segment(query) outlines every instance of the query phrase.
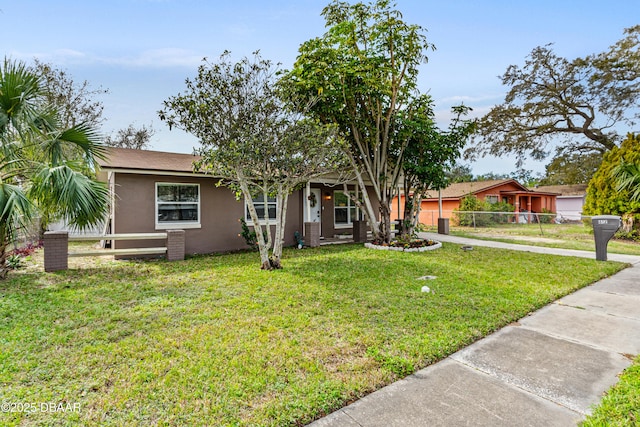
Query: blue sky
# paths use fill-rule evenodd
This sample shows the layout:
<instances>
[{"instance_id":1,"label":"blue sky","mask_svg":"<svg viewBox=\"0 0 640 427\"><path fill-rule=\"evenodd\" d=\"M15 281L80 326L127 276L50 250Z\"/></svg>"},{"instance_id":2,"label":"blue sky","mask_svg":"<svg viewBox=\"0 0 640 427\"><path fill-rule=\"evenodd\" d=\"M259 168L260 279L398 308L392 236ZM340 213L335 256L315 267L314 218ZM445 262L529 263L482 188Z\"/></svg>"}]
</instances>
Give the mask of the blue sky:
<instances>
[{"instance_id":1,"label":"blue sky","mask_svg":"<svg viewBox=\"0 0 640 427\"><path fill-rule=\"evenodd\" d=\"M291 68L300 44L323 33L325 29L320 13L329 0L241 0L237 1L173 0L34 0L0 1L0 37L3 47L3 55L29 62L36 57L70 73L76 81L88 80L92 86L109 89L110 93L99 98L105 105L103 132L109 134L132 123L137 126L152 125L156 132L152 140L152 149L177 152L191 152L197 141L191 136L168 128L156 117L162 101L184 90L184 78L193 77L203 57L216 58L226 49L239 59L259 49L265 58L282 63L282 68ZM397 0L397 6L407 22L421 25L428 30L427 37L437 48L421 71L419 83L421 92L429 92L435 99L439 124L446 126L450 106L462 102L474 108L474 115L480 116L502 100L506 91L498 78L510 64L523 64L525 57L536 46L553 43L555 52L570 59L602 51L622 37L623 29L640 23L640 0L554 0ZM472 166L476 174L491 172L504 173L514 171L513 158L489 159L477 160ZM528 162L524 167L541 173L544 169L543 163Z\"/></svg>"}]
</instances>

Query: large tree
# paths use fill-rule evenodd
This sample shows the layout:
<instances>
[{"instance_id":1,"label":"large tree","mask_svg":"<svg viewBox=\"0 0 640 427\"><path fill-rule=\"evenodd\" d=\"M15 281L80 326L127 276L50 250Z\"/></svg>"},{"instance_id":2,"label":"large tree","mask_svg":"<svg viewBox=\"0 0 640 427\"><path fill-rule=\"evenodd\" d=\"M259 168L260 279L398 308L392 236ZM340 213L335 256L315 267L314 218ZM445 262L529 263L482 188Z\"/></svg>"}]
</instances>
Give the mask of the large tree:
<instances>
[{"instance_id":1,"label":"large tree","mask_svg":"<svg viewBox=\"0 0 640 427\"><path fill-rule=\"evenodd\" d=\"M58 110L48 102L47 95L42 83L42 77L22 63L5 59L0 70L0 278L5 278L7 271L5 263L7 246L15 240L17 226L29 224L38 215L58 215L66 219L69 224L82 228L101 222L108 210L108 191L105 185L92 180L90 168L97 156L102 152L96 132L83 123L68 128L63 126ZM70 152L75 153L77 148L82 156L67 157Z\"/></svg>"},{"instance_id":2,"label":"large tree","mask_svg":"<svg viewBox=\"0 0 640 427\"><path fill-rule=\"evenodd\" d=\"M161 119L196 136L202 146L197 151L203 157L195 168L221 178L221 182L234 190L244 198L254 226L263 269L280 268L289 195L303 184L313 178L337 169L342 158L338 140L333 126L322 125L293 110L282 96L282 88L277 84L276 67L256 53L254 59L244 58L236 63L232 62L229 53L225 52L217 63L206 62L200 66L196 78L187 80L187 91L164 101L165 109L159 112ZM275 197L276 201L275 236L272 240L268 200ZM256 206L255 197L261 198L263 205ZM273 242L272 256L268 253ZM263 215L259 215L257 208L261 208Z\"/></svg>"},{"instance_id":3,"label":"large tree","mask_svg":"<svg viewBox=\"0 0 640 427\"><path fill-rule=\"evenodd\" d=\"M436 126L430 97L424 96L415 100L412 117L405 119L401 113L398 120L398 137L408 141L403 157L402 164L403 177L402 182L405 199L403 220L401 228L402 234L413 235L415 228L419 222L422 200L430 191L436 191L448 186L448 179L447 172L455 166L455 162L466 142L469 135L474 131L475 121L462 119L471 109L463 105L452 108L455 117L447 131L442 131Z\"/></svg>"},{"instance_id":4,"label":"large tree","mask_svg":"<svg viewBox=\"0 0 640 427\"><path fill-rule=\"evenodd\" d=\"M580 184L587 184L599 167L602 161L602 154L595 152L585 154L564 152L558 154L550 163L545 166L545 174L543 178L540 182L541 185L557 185Z\"/></svg>"},{"instance_id":5,"label":"large tree","mask_svg":"<svg viewBox=\"0 0 640 427\"><path fill-rule=\"evenodd\" d=\"M293 83L296 93L306 98L318 98L311 108L312 115L324 123L335 123L348 143L345 153L353 166L363 200L353 200L364 212L376 239L390 241L390 204L397 192L402 170L402 157L409 140L399 138L395 131L394 123L401 112L408 118L412 117L411 102L417 95L418 66L427 60L426 51L433 47L426 40L423 28L404 22L400 11L394 9L388 0L352 4L335 0L321 11L329 30L322 36L303 43L293 68L286 76ZM367 191L367 183L372 187L374 200L380 207L380 212L375 212Z\"/></svg>"},{"instance_id":6,"label":"large tree","mask_svg":"<svg viewBox=\"0 0 640 427\"><path fill-rule=\"evenodd\" d=\"M151 125L147 126L143 124L140 128L136 128L132 123L128 127L118 130L115 136L110 136L105 137L104 142L105 145L113 147L127 148L140 150L149 148L151 138L155 133L155 131Z\"/></svg>"},{"instance_id":7,"label":"large tree","mask_svg":"<svg viewBox=\"0 0 640 427\"><path fill-rule=\"evenodd\" d=\"M45 99L47 103L56 109L61 125L67 128L80 124L88 125L96 129L104 122L103 114L104 106L98 97L108 93L108 90L101 87L95 88L86 79L78 83L67 71L57 68L52 64L35 59L32 69L33 73L40 76L41 84L41 94Z\"/></svg>"},{"instance_id":8,"label":"large tree","mask_svg":"<svg viewBox=\"0 0 640 427\"><path fill-rule=\"evenodd\" d=\"M621 139L616 127L623 123L631 124L638 115L638 101L640 97L640 62L639 47L640 25L625 30L625 37L606 51L583 58L569 60L555 54L550 45L535 48L526 59L524 66L510 65L501 80L509 89L503 103L494 107L479 123L479 134L465 154L471 157L477 155L498 155L517 154L521 162L526 155L536 159L547 158L553 145L561 147L556 155L597 153L601 155L617 146Z\"/></svg>"}]
</instances>

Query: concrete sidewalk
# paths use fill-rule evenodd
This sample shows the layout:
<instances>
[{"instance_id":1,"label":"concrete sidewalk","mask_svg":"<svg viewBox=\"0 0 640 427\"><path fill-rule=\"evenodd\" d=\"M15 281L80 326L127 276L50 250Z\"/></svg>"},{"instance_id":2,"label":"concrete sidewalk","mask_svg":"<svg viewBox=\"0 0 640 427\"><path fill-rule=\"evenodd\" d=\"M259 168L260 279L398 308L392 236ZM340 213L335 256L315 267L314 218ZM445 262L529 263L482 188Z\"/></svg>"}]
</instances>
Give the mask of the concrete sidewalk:
<instances>
[{"instance_id":1,"label":"concrete sidewalk","mask_svg":"<svg viewBox=\"0 0 640 427\"><path fill-rule=\"evenodd\" d=\"M602 397L604 392L617 382L617 375L630 365L632 356L640 353L640 257L609 255L609 260L628 262L634 266L563 298L477 342L441 361L365 397L311 424L312 427L341 426L367 427L385 426L575 426ZM487 246L571 256L595 257L595 252L571 251L460 238L432 234L424 237L465 245Z\"/></svg>"}]
</instances>

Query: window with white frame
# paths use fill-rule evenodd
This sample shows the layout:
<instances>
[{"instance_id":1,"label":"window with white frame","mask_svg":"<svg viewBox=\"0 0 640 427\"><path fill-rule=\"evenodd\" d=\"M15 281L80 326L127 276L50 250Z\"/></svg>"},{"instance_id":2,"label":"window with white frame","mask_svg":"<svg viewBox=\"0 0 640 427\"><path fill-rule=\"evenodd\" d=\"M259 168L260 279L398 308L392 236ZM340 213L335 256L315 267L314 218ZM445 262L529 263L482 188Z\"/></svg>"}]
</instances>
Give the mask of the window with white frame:
<instances>
[{"instance_id":1,"label":"window with white frame","mask_svg":"<svg viewBox=\"0 0 640 427\"><path fill-rule=\"evenodd\" d=\"M168 228L177 227L184 228L200 226L200 188L199 184L168 183L156 183L156 227L161 228Z\"/></svg>"},{"instance_id":2,"label":"window with white frame","mask_svg":"<svg viewBox=\"0 0 640 427\"><path fill-rule=\"evenodd\" d=\"M264 195L260 195L253 197L253 201L259 220L263 222L266 218L265 212L268 212L268 217L271 222L276 220L276 197L267 197L266 209L265 211ZM245 200L245 219L247 223L252 223L252 219L249 210L248 206Z\"/></svg>"},{"instance_id":3,"label":"window with white frame","mask_svg":"<svg viewBox=\"0 0 640 427\"><path fill-rule=\"evenodd\" d=\"M341 191L334 191L334 222L335 226L345 226L352 225L353 221L358 219L356 216L357 209L355 204L348 195Z\"/></svg>"}]
</instances>

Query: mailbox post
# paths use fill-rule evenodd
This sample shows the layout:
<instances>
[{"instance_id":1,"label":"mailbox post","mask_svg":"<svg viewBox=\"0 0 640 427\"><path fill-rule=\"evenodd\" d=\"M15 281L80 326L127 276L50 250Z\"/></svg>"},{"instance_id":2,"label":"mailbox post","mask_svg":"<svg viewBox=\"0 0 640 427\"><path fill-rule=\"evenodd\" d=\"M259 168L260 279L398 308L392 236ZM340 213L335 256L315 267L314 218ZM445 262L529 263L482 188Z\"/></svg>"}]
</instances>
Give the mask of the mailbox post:
<instances>
[{"instance_id":1,"label":"mailbox post","mask_svg":"<svg viewBox=\"0 0 640 427\"><path fill-rule=\"evenodd\" d=\"M594 231L595 244L596 248L596 259L602 261L607 261L607 246L609 241L620 227L622 223L620 216L606 215L592 217L592 223Z\"/></svg>"}]
</instances>

